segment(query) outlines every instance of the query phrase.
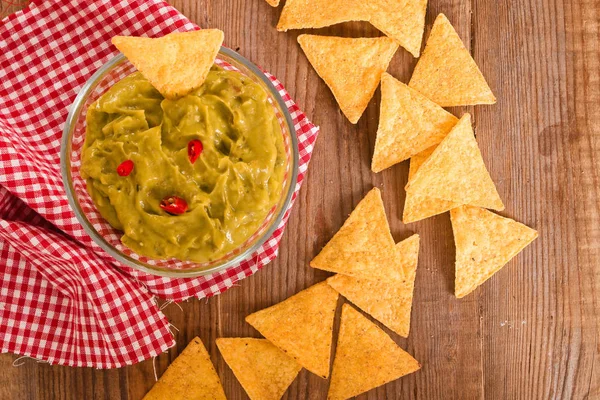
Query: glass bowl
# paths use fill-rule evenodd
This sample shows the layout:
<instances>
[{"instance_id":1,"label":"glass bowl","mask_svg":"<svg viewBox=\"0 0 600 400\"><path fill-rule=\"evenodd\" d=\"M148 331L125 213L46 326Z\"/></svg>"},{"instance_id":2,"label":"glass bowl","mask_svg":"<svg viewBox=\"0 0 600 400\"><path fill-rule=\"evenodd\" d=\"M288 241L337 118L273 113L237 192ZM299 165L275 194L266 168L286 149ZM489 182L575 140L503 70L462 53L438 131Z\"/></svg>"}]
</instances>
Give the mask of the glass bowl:
<instances>
[{"instance_id":1,"label":"glass bowl","mask_svg":"<svg viewBox=\"0 0 600 400\"><path fill-rule=\"evenodd\" d=\"M267 93L281 127L287 161L287 167L279 201L273 208L257 231L239 247L218 259L201 263L171 259L163 260L153 259L136 254L120 242L121 232L111 227L98 212L87 191L85 182L80 175L81 153L85 137L87 108L117 81L137 70L121 53L98 69L82 88L71 107L64 129L61 146L61 171L68 200L77 218L85 230L97 244L118 261L133 268L155 275L174 277L190 277L210 274L236 265L256 252L272 235L282 222L283 216L289 207L296 184L299 157L297 138L292 120L284 101L273 84L258 67L245 58L230 49L221 47L215 63L226 69L239 71L264 88Z\"/></svg>"}]
</instances>

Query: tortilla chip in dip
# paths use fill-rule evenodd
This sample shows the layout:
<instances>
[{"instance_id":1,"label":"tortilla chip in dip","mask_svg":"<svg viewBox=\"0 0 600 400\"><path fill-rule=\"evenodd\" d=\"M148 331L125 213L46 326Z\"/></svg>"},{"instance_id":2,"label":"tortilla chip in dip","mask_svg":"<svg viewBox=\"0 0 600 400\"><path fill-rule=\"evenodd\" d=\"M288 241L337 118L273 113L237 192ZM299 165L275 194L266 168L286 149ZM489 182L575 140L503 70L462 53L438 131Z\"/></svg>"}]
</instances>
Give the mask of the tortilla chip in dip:
<instances>
[{"instance_id":1,"label":"tortilla chip in dip","mask_svg":"<svg viewBox=\"0 0 600 400\"><path fill-rule=\"evenodd\" d=\"M206 78L220 48L224 35L222 31L215 29L202 30L179 33L171 33L165 36L157 38L116 36L112 38L112 42L142 74L165 98L172 99L186 95L196 88L200 87Z\"/></svg>"},{"instance_id":2,"label":"tortilla chip in dip","mask_svg":"<svg viewBox=\"0 0 600 400\"><path fill-rule=\"evenodd\" d=\"M456 249L455 282L455 296L461 298L470 293L492 276L535 239L538 235L537 231L511 219L503 217L484 209L468 206L461 206L450 211Z\"/></svg>"},{"instance_id":3,"label":"tortilla chip in dip","mask_svg":"<svg viewBox=\"0 0 600 400\"><path fill-rule=\"evenodd\" d=\"M440 14L436 19L422 55L417 64L410 81L409 86L423 94L436 103L443 107L483 104L494 104L496 99L478 67L456 32L444 14Z\"/></svg>"},{"instance_id":4,"label":"tortilla chip in dip","mask_svg":"<svg viewBox=\"0 0 600 400\"><path fill-rule=\"evenodd\" d=\"M352 124L356 124L360 118L372 97L398 46L395 41L387 37L371 38L347 38L326 36L308 35L304 34L298 37L298 41L309 61L319 75L330 88L342 111Z\"/></svg>"}]
</instances>

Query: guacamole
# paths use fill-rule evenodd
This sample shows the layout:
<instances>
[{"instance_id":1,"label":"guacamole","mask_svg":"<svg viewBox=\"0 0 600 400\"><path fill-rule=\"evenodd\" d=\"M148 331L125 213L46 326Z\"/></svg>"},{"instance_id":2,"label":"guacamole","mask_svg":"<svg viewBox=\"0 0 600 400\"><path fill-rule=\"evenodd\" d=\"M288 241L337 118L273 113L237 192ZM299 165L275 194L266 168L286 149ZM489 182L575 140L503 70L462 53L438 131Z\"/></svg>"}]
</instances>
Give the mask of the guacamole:
<instances>
[{"instance_id":1,"label":"guacamole","mask_svg":"<svg viewBox=\"0 0 600 400\"><path fill-rule=\"evenodd\" d=\"M167 100L138 72L119 81L88 108L87 115L87 130L82 154L81 173L87 184L87 189L101 215L116 229L123 231L122 243L138 254L152 258L173 258L198 262L214 260L237 248L256 232L280 198L287 164L281 129L264 89L243 74L213 66L202 86L188 95L176 100Z\"/></svg>"}]
</instances>

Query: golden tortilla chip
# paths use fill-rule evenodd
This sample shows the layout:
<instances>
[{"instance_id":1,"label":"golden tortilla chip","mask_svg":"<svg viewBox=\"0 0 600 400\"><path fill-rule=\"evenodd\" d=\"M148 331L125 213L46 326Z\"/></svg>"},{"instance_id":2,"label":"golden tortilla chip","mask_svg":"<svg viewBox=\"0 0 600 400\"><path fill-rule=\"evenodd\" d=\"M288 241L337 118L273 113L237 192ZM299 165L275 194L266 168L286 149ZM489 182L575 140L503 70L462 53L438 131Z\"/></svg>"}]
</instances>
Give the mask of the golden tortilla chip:
<instances>
[{"instance_id":1,"label":"golden tortilla chip","mask_svg":"<svg viewBox=\"0 0 600 400\"><path fill-rule=\"evenodd\" d=\"M416 234L396 245L397 249L404 259L404 272L406 277L403 283L364 280L338 274L327 279L327 283L347 299L379 321L387 327L401 336L408 337L410 328L410 322L414 285L418 260L419 242L419 235Z\"/></svg>"},{"instance_id":2,"label":"golden tortilla chip","mask_svg":"<svg viewBox=\"0 0 600 400\"><path fill-rule=\"evenodd\" d=\"M401 282L404 278L403 270L399 264L401 260L390 231L379 189L374 188L362 199L339 230L316 257L310 263L311 267L369 280L379 280Z\"/></svg>"},{"instance_id":3,"label":"golden tortilla chip","mask_svg":"<svg viewBox=\"0 0 600 400\"><path fill-rule=\"evenodd\" d=\"M461 206L450 211L456 249L456 259L455 294L457 298L462 298L474 290L498 271L538 236L537 231L511 219L500 216L484 209L468 206Z\"/></svg>"},{"instance_id":4,"label":"golden tortilla chip","mask_svg":"<svg viewBox=\"0 0 600 400\"><path fill-rule=\"evenodd\" d=\"M439 14L434 24L422 55L415 68L409 86L420 92L442 107L483 104L494 104L496 100L484 77L458 35L444 14Z\"/></svg>"},{"instance_id":5,"label":"golden tortilla chip","mask_svg":"<svg viewBox=\"0 0 600 400\"><path fill-rule=\"evenodd\" d=\"M338 293L324 282L322 282L302 291L280 303L247 316L246 321L259 331L262 335L312 373L325 378L329 376L330 357L332 340L332 334L335 311L337 307Z\"/></svg>"},{"instance_id":6,"label":"golden tortilla chip","mask_svg":"<svg viewBox=\"0 0 600 400\"><path fill-rule=\"evenodd\" d=\"M337 400L346 399L375 388L418 370L422 366L412 356L403 350L382 330L348 304L343 304L341 323L328 396L328 400Z\"/></svg>"},{"instance_id":7,"label":"golden tortilla chip","mask_svg":"<svg viewBox=\"0 0 600 400\"><path fill-rule=\"evenodd\" d=\"M467 112L459 121L452 130L417 171L407 185L406 190L422 196L437 198L461 204L466 204L503 211L504 207L495 186L486 168L473 133L470 116Z\"/></svg>"},{"instance_id":8,"label":"golden tortilla chip","mask_svg":"<svg viewBox=\"0 0 600 400\"><path fill-rule=\"evenodd\" d=\"M217 338L216 343L225 361L229 366L251 400L279 400L296 377L302 368L299 364L266 339L242 338Z\"/></svg>"},{"instance_id":9,"label":"golden tortilla chip","mask_svg":"<svg viewBox=\"0 0 600 400\"><path fill-rule=\"evenodd\" d=\"M208 354L203 344L200 339L196 336L171 364L149 392L144 396L143 400L162 400L166 399L177 400L203 400L207 399L218 400L225 400L226 398L221 383Z\"/></svg>"},{"instance_id":10,"label":"golden tortilla chip","mask_svg":"<svg viewBox=\"0 0 600 400\"><path fill-rule=\"evenodd\" d=\"M390 37L398 41L401 46L411 53L414 57L418 57L420 53L421 44L424 31L427 0L374 0L366 2L370 7L370 22L378 29Z\"/></svg>"},{"instance_id":11,"label":"golden tortilla chip","mask_svg":"<svg viewBox=\"0 0 600 400\"><path fill-rule=\"evenodd\" d=\"M298 36L298 41L310 62L318 74L322 78L332 91L342 111L353 124L357 123L372 97L392 57L398 48L398 44L393 40L387 37L371 38L347 38L310 35L304 35Z\"/></svg>"},{"instance_id":12,"label":"golden tortilla chip","mask_svg":"<svg viewBox=\"0 0 600 400\"><path fill-rule=\"evenodd\" d=\"M405 160L418 153L440 143L458 121L456 117L413 89L410 88L387 73L384 73L381 80L381 96L380 117L372 163L372 171L378 172L395 164Z\"/></svg>"},{"instance_id":13,"label":"golden tortilla chip","mask_svg":"<svg viewBox=\"0 0 600 400\"><path fill-rule=\"evenodd\" d=\"M446 212L461 205L462 204L435 198L420 195L410 190L406 192L406 196L403 214L403 222L406 224L418 221L436 215ZM411 157L408 178L409 182L420 167L433 152L437 146L436 145Z\"/></svg>"},{"instance_id":14,"label":"golden tortilla chip","mask_svg":"<svg viewBox=\"0 0 600 400\"><path fill-rule=\"evenodd\" d=\"M202 85L213 63L220 48L224 36L222 31L215 29L207 29L180 33L173 33L158 38L114 36L112 42L142 74L165 98L174 99L187 94Z\"/></svg>"},{"instance_id":15,"label":"golden tortilla chip","mask_svg":"<svg viewBox=\"0 0 600 400\"><path fill-rule=\"evenodd\" d=\"M267 3L273 7L278 7L278 6L280 2L280 0L266 0Z\"/></svg>"},{"instance_id":16,"label":"golden tortilla chip","mask_svg":"<svg viewBox=\"0 0 600 400\"><path fill-rule=\"evenodd\" d=\"M277 31L286 31L290 29L319 28L350 21L367 21L370 19L369 10L366 6L366 2L359 0L287 0L282 10L280 18L277 26Z\"/></svg>"}]
</instances>

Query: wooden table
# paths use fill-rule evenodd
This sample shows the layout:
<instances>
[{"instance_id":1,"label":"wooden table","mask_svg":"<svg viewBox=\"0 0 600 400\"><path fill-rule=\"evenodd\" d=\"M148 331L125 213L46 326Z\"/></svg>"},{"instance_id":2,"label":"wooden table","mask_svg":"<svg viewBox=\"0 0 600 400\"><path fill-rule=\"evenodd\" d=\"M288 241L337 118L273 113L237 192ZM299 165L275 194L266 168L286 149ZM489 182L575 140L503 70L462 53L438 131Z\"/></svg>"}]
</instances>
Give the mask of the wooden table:
<instances>
[{"instance_id":1,"label":"wooden table","mask_svg":"<svg viewBox=\"0 0 600 400\"><path fill-rule=\"evenodd\" d=\"M310 260L333 235L363 195L374 186L381 187L394 238L400 240L417 231L422 239L409 340L391 336L424 365L421 371L374 390L360 398L449 399L563 399L600 398L600 2L596 0L430 0L427 15L427 32L437 14L444 11L470 49L498 99L497 105L453 109L456 115L471 112L482 153L507 209L502 213L539 230L540 238L476 292L459 301L453 294L454 243L448 214L406 226L401 223L408 161L376 175L369 168L378 121L379 93L375 95L357 126L351 125L341 113L328 88L312 69L295 41L300 31L279 33L274 29L281 9L272 9L262 0L179 0L171 3L200 26L223 29L226 44L276 75L313 121L322 127L306 180L298 198L281 245L278 260L217 298L167 306L165 313L177 329L177 346L155 360L159 375L196 334L206 344L230 399L243 399L246 395L213 344L216 337L259 336L243 319L248 314L278 302L330 275L307 267ZM1 355L0 398L39 399L140 399L155 382L152 360L125 368L107 371L50 366L30 361L15 369L11 366L17 355ZM303 370L285 395L289 399L324 399L329 383ZM316 31L320 34L361 37L381 34L366 23L350 23ZM400 48L389 68L391 74L407 83L416 60Z\"/></svg>"}]
</instances>

